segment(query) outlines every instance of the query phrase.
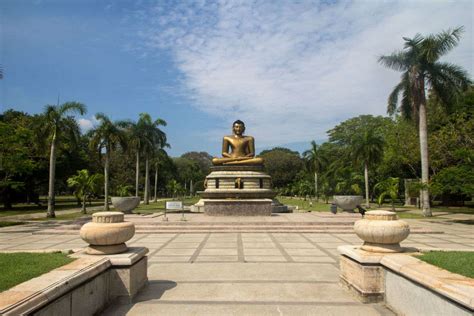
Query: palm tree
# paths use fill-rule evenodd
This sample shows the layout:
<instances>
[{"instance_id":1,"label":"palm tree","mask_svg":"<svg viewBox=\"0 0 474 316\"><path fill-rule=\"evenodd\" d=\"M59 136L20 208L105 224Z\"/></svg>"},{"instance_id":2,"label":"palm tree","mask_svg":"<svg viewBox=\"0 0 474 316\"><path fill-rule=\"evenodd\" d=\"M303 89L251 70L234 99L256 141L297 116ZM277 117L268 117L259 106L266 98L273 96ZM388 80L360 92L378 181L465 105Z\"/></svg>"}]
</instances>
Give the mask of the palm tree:
<instances>
[{"instance_id":1,"label":"palm tree","mask_svg":"<svg viewBox=\"0 0 474 316\"><path fill-rule=\"evenodd\" d=\"M71 120L68 120L67 114L76 112L82 115L86 114L86 106L81 103L75 102L67 102L61 105L48 105L45 107L43 115L45 119L45 127L47 135L51 139L50 152L49 177L48 196L48 202L47 217L51 218L55 218L55 188L54 186L55 182L56 160L56 151L58 143L58 140L62 134L69 134L75 136L74 129L76 126L71 125Z\"/></svg>"},{"instance_id":2,"label":"palm tree","mask_svg":"<svg viewBox=\"0 0 474 316\"><path fill-rule=\"evenodd\" d=\"M149 173L149 160L157 148L162 148L169 145L166 142L166 134L159 129L158 126L166 126L166 122L162 119L158 119L153 122L150 115L147 113L140 113L137 123L127 122L130 136L130 144L135 149L136 157L136 182L135 186L136 196L139 196L139 184L140 162L140 156L144 155L146 159L145 164L145 195L144 200L146 204L148 204L149 198L149 181L148 177Z\"/></svg>"},{"instance_id":3,"label":"palm tree","mask_svg":"<svg viewBox=\"0 0 474 316\"><path fill-rule=\"evenodd\" d=\"M326 164L327 162L320 149L320 148L314 140L311 143L311 149L307 150L303 152L303 156L307 163L309 168L314 174L314 181L315 195L317 200L319 201L318 182L318 175Z\"/></svg>"},{"instance_id":4,"label":"palm tree","mask_svg":"<svg viewBox=\"0 0 474 316\"><path fill-rule=\"evenodd\" d=\"M125 150L127 146L125 133L123 129L126 125L126 122L120 121L112 122L104 113L98 113L95 117L101 123L91 132L92 136L90 146L99 151L99 154L102 154L102 150L105 149L104 178L104 209L109 210L108 198L109 186L109 169L110 153L120 145Z\"/></svg>"},{"instance_id":5,"label":"palm tree","mask_svg":"<svg viewBox=\"0 0 474 316\"><path fill-rule=\"evenodd\" d=\"M152 158L152 163L155 169L154 189L154 202L157 202L157 198L158 178L158 171L160 163L167 155L166 151L165 151L161 148L156 151L153 160Z\"/></svg>"},{"instance_id":6,"label":"palm tree","mask_svg":"<svg viewBox=\"0 0 474 316\"><path fill-rule=\"evenodd\" d=\"M395 87L389 96L387 112L392 115L396 113L398 109L404 117L418 121L420 145L422 177L422 207L424 216L432 216L430 205L428 185L429 181L429 172L428 149L426 96L424 89L428 88L435 93L446 107L453 103L470 84L470 80L467 74L461 67L438 60L456 46L459 42L463 27L452 30L444 31L438 34L426 36L416 34L414 38L403 38L405 41L404 50L395 52L390 55L380 57L379 62L389 68L402 72L401 80ZM398 95L403 95L398 108Z\"/></svg>"},{"instance_id":7,"label":"palm tree","mask_svg":"<svg viewBox=\"0 0 474 316\"><path fill-rule=\"evenodd\" d=\"M129 146L135 150L136 160L136 171L135 192L135 196L139 197L139 186L140 164L140 156L142 149L143 130L140 121L136 123L132 122L128 122Z\"/></svg>"},{"instance_id":8,"label":"palm tree","mask_svg":"<svg viewBox=\"0 0 474 316\"><path fill-rule=\"evenodd\" d=\"M87 197L88 197L94 193L95 189L103 180L103 175L99 174L90 175L88 170L85 169L77 171L76 175L71 177L67 179L67 183L69 187L75 188L75 192L78 197L82 198L82 213L86 215L86 201Z\"/></svg>"},{"instance_id":9,"label":"palm tree","mask_svg":"<svg viewBox=\"0 0 474 316\"><path fill-rule=\"evenodd\" d=\"M394 201L398 198L399 184L399 178L394 177L390 177L385 180L380 182L375 185L374 189L382 191L379 196L377 201L379 205L380 206L383 202L386 196L390 197L392 207L392 211L395 211Z\"/></svg>"},{"instance_id":10,"label":"palm tree","mask_svg":"<svg viewBox=\"0 0 474 316\"><path fill-rule=\"evenodd\" d=\"M350 150L353 160L357 163L362 163L364 166L364 177L365 187L366 203L366 207L370 207L369 200L369 190L368 167L380 161L382 157L384 142L383 138L377 133L375 129L369 127L365 127L360 133L355 134L353 139L350 145Z\"/></svg>"},{"instance_id":11,"label":"palm tree","mask_svg":"<svg viewBox=\"0 0 474 316\"><path fill-rule=\"evenodd\" d=\"M167 144L166 134L158 126L166 126L166 122L161 119L157 119L154 121L152 121L151 116L147 113L141 113L137 124L140 128L142 137L140 141L141 147L142 152L145 158L145 176L144 199L144 204L149 204L149 161L157 150L164 147L169 147L169 144Z\"/></svg>"}]
</instances>

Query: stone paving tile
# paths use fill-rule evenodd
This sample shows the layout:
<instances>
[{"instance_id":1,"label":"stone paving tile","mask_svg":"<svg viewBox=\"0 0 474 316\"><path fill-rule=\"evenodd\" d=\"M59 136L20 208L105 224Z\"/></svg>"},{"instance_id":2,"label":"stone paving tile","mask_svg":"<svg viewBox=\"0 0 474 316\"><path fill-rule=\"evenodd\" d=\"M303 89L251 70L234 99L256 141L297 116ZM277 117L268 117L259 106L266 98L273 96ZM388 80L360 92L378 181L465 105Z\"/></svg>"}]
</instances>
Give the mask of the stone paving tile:
<instances>
[{"instance_id":1,"label":"stone paving tile","mask_svg":"<svg viewBox=\"0 0 474 316\"><path fill-rule=\"evenodd\" d=\"M275 248L275 244L272 242L264 242L266 243L260 242L251 243L249 242L243 242L243 247L246 248Z\"/></svg>"},{"instance_id":2,"label":"stone paving tile","mask_svg":"<svg viewBox=\"0 0 474 316\"><path fill-rule=\"evenodd\" d=\"M239 259L238 258L237 256L227 255L217 255L213 256L209 255L199 255L196 260L196 262L224 262L226 261L235 262Z\"/></svg>"},{"instance_id":3,"label":"stone paving tile","mask_svg":"<svg viewBox=\"0 0 474 316\"><path fill-rule=\"evenodd\" d=\"M302 249L307 248L312 249L316 247L312 244L308 242L294 243L285 243L281 242L280 244L283 248L287 249L288 248L293 248Z\"/></svg>"},{"instance_id":4,"label":"stone paving tile","mask_svg":"<svg viewBox=\"0 0 474 316\"><path fill-rule=\"evenodd\" d=\"M30 244L16 245L9 247L3 249L27 250L33 250L46 249L51 246L48 244L34 244L28 243ZM61 246L57 246L54 248L64 248ZM69 248L68 246L67 248Z\"/></svg>"},{"instance_id":5,"label":"stone paving tile","mask_svg":"<svg viewBox=\"0 0 474 316\"><path fill-rule=\"evenodd\" d=\"M317 245L325 249L337 249L337 247L340 247L338 246L349 244L347 243L320 243Z\"/></svg>"},{"instance_id":6,"label":"stone paving tile","mask_svg":"<svg viewBox=\"0 0 474 316\"><path fill-rule=\"evenodd\" d=\"M285 249L286 252L291 256L326 256L326 253L318 249Z\"/></svg>"},{"instance_id":7,"label":"stone paving tile","mask_svg":"<svg viewBox=\"0 0 474 316\"><path fill-rule=\"evenodd\" d=\"M236 248L237 246L237 242L211 242L208 240L204 247L205 248Z\"/></svg>"},{"instance_id":8,"label":"stone paving tile","mask_svg":"<svg viewBox=\"0 0 474 316\"><path fill-rule=\"evenodd\" d=\"M167 245L166 246L167 249L196 249L200 244L201 243L181 242L172 242Z\"/></svg>"},{"instance_id":9,"label":"stone paving tile","mask_svg":"<svg viewBox=\"0 0 474 316\"><path fill-rule=\"evenodd\" d=\"M275 256L280 256L281 254L280 250L276 248L272 249L263 249L265 248L257 249L248 249L244 248L244 254L246 257L249 256L268 256L266 255Z\"/></svg>"},{"instance_id":10,"label":"stone paving tile","mask_svg":"<svg viewBox=\"0 0 474 316\"><path fill-rule=\"evenodd\" d=\"M189 256L153 256L153 258L148 260L150 263L169 262L187 262L189 261L191 257Z\"/></svg>"},{"instance_id":11,"label":"stone paving tile","mask_svg":"<svg viewBox=\"0 0 474 316\"><path fill-rule=\"evenodd\" d=\"M282 264L276 263L263 263L259 262L237 263L216 264L210 263L193 264L183 263L178 264L172 263L165 263L160 266L156 266L149 269L149 277L158 280L172 280L178 283L182 281L190 282L233 281L240 282L261 280L266 282L273 281L283 281L288 280L306 282L337 282L339 275L339 269L332 265L318 265L316 270L314 264L302 263L286 263Z\"/></svg>"},{"instance_id":12,"label":"stone paving tile","mask_svg":"<svg viewBox=\"0 0 474 316\"><path fill-rule=\"evenodd\" d=\"M146 237L142 239L137 240L140 242L147 243L152 242L167 242L173 238L168 237L164 238L154 237Z\"/></svg>"},{"instance_id":13,"label":"stone paving tile","mask_svg":"<svg viewBox=\"0 0 474 316\"><path fill-rule=\"evenodd\" d=\"M204 240L204 237L178 237L173 240L176 242L200 242Z\"/></svg>"},{"instance_id":14,"label":"stone paving tile","mask_svg":"<svg viewBox=\"0 0 474 316\"><path fill-rule=\"evenodd\" d=\"M246 261L251 262L287 262L286 258L282 256L272 256L254 255L245 255L244 257Z\"/></svg>"},{"instance_id":15,"label":"stone paving tile","mask_svg":"<svg viewBox=\"0 0 474 316\"><path fill-rule=\"evenodd\" d=\"M472 247L464 245L452 243L427 243L428 248L429 247L438 248L459 249L474 249L474 246Z\"/></svg>"},{"instance_id":16,"label":"stone paving tile","mask_svg":"<svg viewBox=\"0 0 474 316\"><path fill-rule=\"evenodd\" d=\"M306 304L302 305L298 304L270 304L266 303L260 304L250 303L240 304L237 302L227 302L224 304L217 304L210 302L177 302L174 304L163 304L145 301L136 304L131 307L127 305L123 306L112 306L104 312L103 316L121 316L126 315L131 316L154 315L158 313L162 315L201 315L210 316L233 315L263 315L267 316L292 315L340 315L363 316L380 316L382 314L370 305L356 304L347 305L335 304L330 305L317 303L310 305ZM395 315L387 311L383 315Z\"/></svg>"},{"instance_id":17,"label":"stone paving tile","mask_svg":"<svg viewBox=\"0 0 474 316\"><path fill-rule=\"evenodd\" d=\"M308 262L327 263L336 263L336 260L333 259L327 256L291 256L294 261L297 262Z\"/></svg>"},{"instance_id":18,"label":"stone paving tile","mask_svg":"<svg viewBox=\"0 0 474 316\"><path fill-rule=\"evenodd\" d=\"M9 244L0 244L0 249L6 249L14 247L13 245Z\"/></svg>"},{"instance_id":19,"label":"stone paving tile","mask_svg":"<svg viewBox=\"0 0 474 316\"><path fill-rule=\"evenodd\" d=\"M223 255L228 256L226 255L233 256L233 255L237 256L237 249L232 249L224 248L220 249L214 248L204 248L200 251L200 255L207 256Z\"/></svg>"},{"instance_id":20,"label":"stone paving tile","mask_svg":"<svg viewBox=\"0 0 474 316\"><path fill-rule=\"evenodd\" d=\"M158 300L156 293L162 293L159 299L161 302L170 301L189 301L193 302L207 300L211 297L213 302L226 302L230 301L251 302L259 301L276 302L286 302L290 301L294 303L301 302L322 302L353 303L354 299L336 282L332 283L309 283L305 282L299 283L271 282L273 283L255 281L243 283L237 282L204 282L200 283L188 282L179 282L174 286L168 282L164 283L157 282L148 284L149 290L140 293L137 298L137 302Z\"/></svg>"},{"instance_id":21,"label":"stone paving tile","mask_svg":"<svg viewBox=\"0 0 474 316\"><path fill-rule=\"evenodd\" d=\"M190 255L194 254L195 250L196 249L175 249L173 248L169 249L166 248L162 249L155 254L158 256L175 256Z\"/></svg>"}]
</instances>

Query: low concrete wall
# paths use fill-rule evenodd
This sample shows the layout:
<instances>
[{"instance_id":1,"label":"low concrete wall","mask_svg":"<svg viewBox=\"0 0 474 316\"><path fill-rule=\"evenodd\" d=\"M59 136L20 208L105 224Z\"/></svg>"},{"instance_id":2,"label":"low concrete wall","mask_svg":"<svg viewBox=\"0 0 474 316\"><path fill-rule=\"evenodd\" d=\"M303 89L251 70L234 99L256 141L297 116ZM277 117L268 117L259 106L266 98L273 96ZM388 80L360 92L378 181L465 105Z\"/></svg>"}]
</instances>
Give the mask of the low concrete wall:
<instances>
[{"instance_id":1,"label":"low concrete wall","mask_svg":"<svg viewBox=\"0 0 474 316\"><path fill-rule=\"evenodd\" d=\"M403 315L439 315L462 316L472 315L472 310L470 311L464 306L450 300L447 297L428 289L416 282L414 282L404 276L400 275L389 270L386 270L385 277L385 305L398 314Z\"/></svg>"},{"instance_id":2,"label":"low concrete wall","mask_svg":"<svg viewBox=\"0 0 474 316\"><path fill-rule=\"evenodd\" d=\"M0 294L0 315L95 315L113 302L120 303L129 303L143 286L147 284L147 248L136 247L138 248L130 248L128 252L122 254L105 256L93 256L82 253L77 253L71 256L79 259L71 263L51 271L45 274L18 285Z\"/></svg>"},{"instance_id":3,"label":"low concrete wall","mask_svg":"<svg viewBox=\"0 0 474 316\"><path fill-rule=\"evenodd\" d=\"M411 255L421 250L412 248L408 254L404 253L384 254L364 251L354 246L341 246L337 248L341 254L340 261L340 279L342 284L355 294L363 302L372 302L383 301L387 306L398 314L403 315L473 315L474 309L474 280L439 268L422 261Z\"/></svg>"}]
</instances>

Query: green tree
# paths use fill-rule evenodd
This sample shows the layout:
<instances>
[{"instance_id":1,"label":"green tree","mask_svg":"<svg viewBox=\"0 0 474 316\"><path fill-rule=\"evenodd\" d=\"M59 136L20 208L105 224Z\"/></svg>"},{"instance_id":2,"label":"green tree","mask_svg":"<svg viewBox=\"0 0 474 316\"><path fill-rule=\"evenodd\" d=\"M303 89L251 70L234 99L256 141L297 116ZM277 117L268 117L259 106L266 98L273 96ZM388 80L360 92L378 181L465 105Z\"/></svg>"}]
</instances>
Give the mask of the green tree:
<instances>
[{"instance_id":1,"label":"green tree","mask_svg":"<svg viewBox=\"0 0 474 316\"><path fill-rule=\"evenodd\" d=\"M351 145L351 153L354 161L362 163L364 167L364 177L365 187L366 203L366 207L370 207L369 200L369 183L368 168L373 165L379 162L382 158L383 151L384 145L384 141L381 135L377 134L377 131L373 129L367 129L360 133L356 134L353 141Z\"/></svg>"},{"instance_id":2,"label":"green tree","mask_svg":"<svg viewBox=\"0 0 474 316\"><path fill-rule=\"evenodd\" d=\"M148 113L141 113L139 119L137 123L137 129L139 130L139 134L140 140L139 139L140 146L139 148L142 152L145 158L145 175L144 198L144 203L149 205L149 193L150 189L149 180L149 162L153 157L157 150L165 147L169 147L167 140L166 134L158 126L166 126L166 122L161 119L156 119L154 122L151 117Z\"/></svg>"},{"instance_id":3,"label":"green tree","mask_svg":"<svg viewBox=\"0 0 474 316\"><path fill-rule=\"evenodd\" d=\"M62 134L73 134L73 138L76 138L80 135L74 135L77 130L77 124L71 123L72 121L67 119L67 114L72 113L78 113L82 115L86 113L86 106L77 102L67 102L63 104L55 106L51 105L46 106L43 113L45 128L50 140L50 158L49 175L48 198L48 202L47 217L54 218L55 216L55 184L56 162L56 154L58 142Z\"/></svg>"},{"instance_id":4,"label":"green tree","mask_svg":"<svg viewBox=\"0 0 474 316\"><path fill-rule=\"evenodd\" d=\"M320 148L314 140L311 143L311 149L307 150L303 153L303 157L307 164L310 171L314 173L314 181L315 197L319 202L318 179L318 174L322 172L323 169L327 162L320 149Z\"/></svg>"},{"instance_id":5,"label":"green tree","mask_svg":"<svg viewBox=\"0 0 474 316\"><path fill-rule=\"evenodd\" d=\"M395 52L390 55L380 57L379 62L389 68L403 72L400 83L395 86L388 99L388 113L392 115L398 110L407 118L418 118L420 144L422 183L422 206L424 216L432 216L430 205L428 186L429 180L427 113L425 89L430 88L440 99L445 106L457 101L462 92L466 90L470 83L469 75L461 68L452 64L438 61L441 57L447 53L459 43L462 27L457 29L444 31L438 34L425 36L418 34L413 38L405 38L404 50ZM402 99L398 108L398 95L402 93Z\"/></svg>"},{"instance_id":6,"label":"green tree","mask_svg":"<svg viewBox=\"0 0 474 316\"><path fill-rule=\"evenodd\" d=\"M102 113L98 113L95 117L100 122L98 126L91 131L91 141L90 146L98 151L100 156L102 156L102 151L105 150L104 158L104 209L109 211L109 205L108 201L109 193L109 165L111 152L119 146L123 148L127 148L125 131L122 128L126 126L126 122L120 121L112 122L109 117Z\"/></svg>"},{"instance_id":7,"label":"green tree","mask_svg":"<svg viewBox=\"0 0 474 316\"><path fill-rule=\"evenodd\" d=\"M172 197L175 198L179 195L178 194L182 193L183 189L183 188L180 183L178 183L175 179L171 179L166 186L167 190Z\"/></svg>"},{"instance_id":8,"label":"green tree","mask_svg":"<svg viewBox=\"0 0 474 316\"><path fill-rule=\"evenodd\" d=\"M187 187L187 183L196 183L204 180L206 174L204 174L198 162L194 160L182 157L172 159L175 165L177 170L177 177L180 183L185 183L185 189L191 189L191 186ZM194 192L190 192L191 194Z\"/></svg>"},{"instance_id":9,"label":"green tree","mask_svg":"<svg viewBox=\"0 0 474 316\"><path fill-rule=\"evenodd\" d=\"M155 169L154 190L154 202L157 202L158 186L158 174L160 166L165 160L169 159L169 158L165 150L160 148L155 153L151 162Z\"/></svg>"},{"instance_id":10,"label":"green tree","mask_svg":"<svg viewBox=\"0 0 474 316\"><path fill-rule=\"evenodd\" d=\"M25 176L33 172L37 165L30 155L29 147L33 139L33 132L27 126L23 126L14 122L4 122L0 121L0 188L1 196L0 198L4 205L5 209L12 209L12 199L11 195L13 191L17 191L25 187Z\"/></svg>"},{"instance_id":11,"label":"green tree","mask_svg":"<svg viewBox=\"0 0 474 316\"><path fill-rule=\"evenodd\" d=\"M292 184L295 180L299 172L304 169L304 163L298 153L285 148L280 148L278 147L271 150L262 151L260 155L265 161L265 170L272 178L273 184L275 188L283 188Z\"/></svg>"},{"instance_id":12,"label":"green tree","mask_svg":"<svg viewBox=\"0 0 474 316\"><path fill-rule=\"evenodd\" d=\"M76 175L71 177L67 179L67 183L69 187L74 188L75 192L75 195L82 199L82 213L85 214L87 213L86 208L86 202L87 198L91 196L92 194L96 193L96 188L102 185L104 179L102 174L98 174L90 175L88 169L78 170Z\"/></svg>"},{"instance_id":13,"label":"green tree","mask_svg":"<svg viewBox=\"0 0 474 316\"><path fill-rule=\"evenodd\" d=\"M328 132L330 137L330 141L342 147L345 155L351 157L354 167L363 166L364 170L366 205L369 208L369 167L372 167L380 161L382 157L384 147L383 132L387 126L391 124L391 119L379 116L375 117L371 115L363 115L349 119L339 124ZM336 166L340 163L336 159L334 166ZM349 168L345 164L342 169ZM353 170L356 171L355 167Z\"/></svg>"}]
</instances>

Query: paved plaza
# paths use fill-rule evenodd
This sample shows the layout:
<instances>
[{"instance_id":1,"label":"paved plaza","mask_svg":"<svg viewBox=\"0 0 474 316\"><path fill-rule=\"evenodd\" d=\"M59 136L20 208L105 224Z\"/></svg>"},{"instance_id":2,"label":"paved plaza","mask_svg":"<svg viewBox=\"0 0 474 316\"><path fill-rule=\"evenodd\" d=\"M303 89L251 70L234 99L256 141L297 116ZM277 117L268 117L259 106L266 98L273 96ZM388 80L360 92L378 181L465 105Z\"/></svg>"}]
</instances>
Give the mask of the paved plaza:
<instances>
[{"instance_id":1,"label":"paved plaza","mask_svg":"<svg viewBox=\"0 0 474 316\"><path fill-rule=\"evenodd\" d=\"M258 232L213 232L139 233L128 243L131 247L140 246L149 248L149 286L137 296L135 304L118 306L112 306L103 313L106 315L220 315L224 314L247 315L394 315L381 304L362 304L347 291L339 285L338 246L350 244L357 245L362 243L349 229L346 233ZM413 233L401 245L409 247L463 249L474 249L474 226L457 223L459 216L442 220L407 220L416 231L423 227L425 233ZM60 230L54 234L44 234L51 231L51 224L46 223L29 226L8 227L0 230L0 251L76 249L86 246L75 231L65 234Z\"/></svg>"}]
</instances>

